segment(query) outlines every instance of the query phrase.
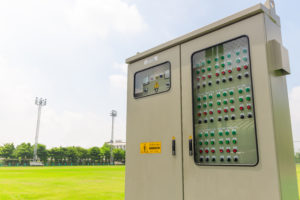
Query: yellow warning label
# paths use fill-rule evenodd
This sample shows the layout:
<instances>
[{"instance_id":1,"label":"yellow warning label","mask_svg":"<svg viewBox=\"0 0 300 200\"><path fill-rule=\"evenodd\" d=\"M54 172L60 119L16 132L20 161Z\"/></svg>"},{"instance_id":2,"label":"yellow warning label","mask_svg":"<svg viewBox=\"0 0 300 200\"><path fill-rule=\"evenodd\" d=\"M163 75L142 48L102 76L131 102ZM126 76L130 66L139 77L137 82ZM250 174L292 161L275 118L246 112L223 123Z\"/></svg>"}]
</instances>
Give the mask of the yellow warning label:
<instances>
[{"instance_id":1,"label":"yellow warning label","mask_svg":"<svg viewBox=\"0 0 300 200\"><path fill-rule=\"evenodd\" d=\"M140 143L140 153L143 154L159 153L161 153L161 142L148 142L146 143Z\"/></svg>"}]
</instances>

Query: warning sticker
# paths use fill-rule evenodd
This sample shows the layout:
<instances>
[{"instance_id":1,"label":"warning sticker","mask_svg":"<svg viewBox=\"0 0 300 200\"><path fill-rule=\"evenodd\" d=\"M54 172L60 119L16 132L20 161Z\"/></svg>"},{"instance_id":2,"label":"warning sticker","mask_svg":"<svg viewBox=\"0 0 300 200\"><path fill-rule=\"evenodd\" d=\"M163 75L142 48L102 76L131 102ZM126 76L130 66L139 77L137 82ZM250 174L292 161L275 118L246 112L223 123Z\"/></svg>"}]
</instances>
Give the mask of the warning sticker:
<instances>
[{"instance_id":1,"label":"warning sticker","mask_svg":"<svg viewBox=\"0 0 300 200\"><path fill-rule=\"evenodd\" d=\"M140 153L143 154L159 153L161 153L161 142L148 142L146 143L140 143Z\"/></svg>"}]
</instances>

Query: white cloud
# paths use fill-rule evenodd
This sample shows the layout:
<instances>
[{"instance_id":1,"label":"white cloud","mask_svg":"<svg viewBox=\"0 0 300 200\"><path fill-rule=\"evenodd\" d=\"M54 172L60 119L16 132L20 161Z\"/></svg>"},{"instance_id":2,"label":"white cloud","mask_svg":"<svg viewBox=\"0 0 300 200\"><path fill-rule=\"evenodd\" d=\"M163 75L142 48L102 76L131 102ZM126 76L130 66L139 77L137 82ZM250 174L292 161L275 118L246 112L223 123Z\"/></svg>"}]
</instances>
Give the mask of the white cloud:
<instances>
[{"instance_id":1,"label":"white cloud","mask_svg":"<svg viewBox=\"0 0 300 200\"><path fill-rule=\"evenodd\" d=\"M125 75L115 74L116 75L111 75L109 78L110 84L113 90L114 89L119 89L126 90L127 86L127 77Z\"/></svg>"},{"instance_id":2,"label":"white cloud","mask_svg":"<svg viewBox=\"0 0 300 200\"><path fill-rule=\"evenodd\" d=\"M119 70L123 73L127 74L127 70L128 66L126 63L119 63L115 62L113 65L113 68Z\"/></svg>"},{"instance_id":3,"label":"white cloud","mask_svg":"<svg viewBox=\"0 0 300 200\"><path fill-rule=\"evenodd\" d=\"M300 103L300 86L296 87L294 87L291 91L289 95L290 106L291 118L292 122L293 136L295 141L300 141ZM295 143L295 150L297 150L297 152L300 148L300 143Z\"/></svg>"},{"instance_id":4,"label":"white cloud","mask_svg":"<svg viewBox=\"0 0 300 200\"><path fill-rule=\"evenodd\" d=\"M125 34L131 34L138 33L148 28L143 19L135 5L130 5L126 3L121 0L81 0L77 0L75 4L72 8L67 10L67 19L73 29L74 28L81 33L88 34L97 35L104 38L114 31Z\"/></svg>"}]
</instances>

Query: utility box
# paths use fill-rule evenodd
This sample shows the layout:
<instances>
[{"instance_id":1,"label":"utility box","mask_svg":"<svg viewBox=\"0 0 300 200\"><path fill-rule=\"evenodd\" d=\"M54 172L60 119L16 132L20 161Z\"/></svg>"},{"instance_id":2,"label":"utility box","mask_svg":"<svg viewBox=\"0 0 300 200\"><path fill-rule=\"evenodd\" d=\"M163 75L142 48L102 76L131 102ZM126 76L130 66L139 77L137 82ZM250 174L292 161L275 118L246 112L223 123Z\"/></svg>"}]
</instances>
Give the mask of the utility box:
<instances>
[{"instance_id":1,"label":"utility box","mask_svg":"<svg viewBox=\"0 0 300 200\"><path fill-rule=\"evenodd\" d=\"M272 2L265 5L259 4L229 17L127 59L128 67L127 128L126 175L125 200L293 200L298 199L296 174L286 80L285 75L290 73L287 49L282 46L280 19L275 13L275 8Z\"/></svg>"}]
</instances>

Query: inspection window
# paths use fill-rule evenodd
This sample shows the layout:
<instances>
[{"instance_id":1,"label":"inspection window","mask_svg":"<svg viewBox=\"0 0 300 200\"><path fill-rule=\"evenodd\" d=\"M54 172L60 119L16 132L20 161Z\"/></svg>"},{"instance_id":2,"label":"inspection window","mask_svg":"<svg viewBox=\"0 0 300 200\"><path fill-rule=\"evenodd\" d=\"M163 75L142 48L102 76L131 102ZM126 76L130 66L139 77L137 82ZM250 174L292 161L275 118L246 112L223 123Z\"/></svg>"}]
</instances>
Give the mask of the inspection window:
<instances>
[{"instance_id":1,"label":"inspection window","mask_svg":"<svg viewBox=\"0 0 300 200\"><path fill-rule=\"evenodd\" d=\"M165 92L169 90L171 86L171 66L170 62L166 62L161 64L160 64L143 70L135 73L134 78L134 97L136 98L140 98Z\"/></svg>"}]
</instances>

